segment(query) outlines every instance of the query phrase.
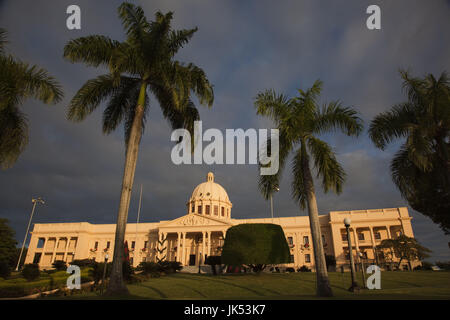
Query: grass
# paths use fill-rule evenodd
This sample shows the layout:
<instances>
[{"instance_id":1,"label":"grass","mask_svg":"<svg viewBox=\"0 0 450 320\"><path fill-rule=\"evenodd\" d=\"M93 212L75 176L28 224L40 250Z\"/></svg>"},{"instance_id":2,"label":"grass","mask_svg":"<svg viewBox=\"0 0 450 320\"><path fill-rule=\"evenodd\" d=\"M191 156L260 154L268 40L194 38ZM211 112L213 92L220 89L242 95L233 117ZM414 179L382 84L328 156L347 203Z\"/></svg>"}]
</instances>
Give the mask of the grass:
<instances>
[{"instance_id":1,"label":"grass","mask_svg":"<svg viewBox=\"0 0 450 320\"><path fill-rule=\"evenodd\" d=\"M136 284L127 285L131 296L104 297L94 293L86 293L65 297L65 299L195 299L221 300L238 299L263 300L267 299L272 300L280 299L284 300L293 299L318 299L315 295L315 273L265 274L258 275L250 274L224 275L214 276L210 275L188 274L177 273L172 275L155 278ZM381 290L362 290L360 294L354 294L347 291L350 284L350 273L329 273L330 282L334 293L333 299L440 299L450 300L450 272L417 271L415 272L382 272L381 279ZM357 280L360 286L362 282L361 274L357 274Z\"/></svg>"}]
</instances>

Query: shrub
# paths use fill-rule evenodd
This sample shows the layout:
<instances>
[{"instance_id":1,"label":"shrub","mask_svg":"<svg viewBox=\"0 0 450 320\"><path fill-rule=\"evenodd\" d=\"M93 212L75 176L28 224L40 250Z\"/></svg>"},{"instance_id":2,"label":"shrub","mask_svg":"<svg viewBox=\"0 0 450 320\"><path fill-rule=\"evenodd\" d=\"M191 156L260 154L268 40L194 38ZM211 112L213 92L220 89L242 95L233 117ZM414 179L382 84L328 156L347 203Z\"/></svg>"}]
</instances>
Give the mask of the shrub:
<instances>
[{"instance_id":1,"label":"shrub","mask_svg":"<svg viewBox=\"0 0 450 320\"><path fill-rule=\"evenodd\" d=\"M304 265L302 266L296 271L301 272L311 272L311 270L306 266Z\"/></svg>"},{"instance_id":2,"label":"shrub","mask_svg":"<svg viewBox=\"0 0 450 320\"><path fill-rule=\"evenodd\" d=\"M224 264L236 266L247 265L252 268L255 272L259 272L263 270L267 264L290 263L290 254L288 245L283 231L281 226L273 224L242 224L229 228L227 231L221 259Z\"/></svg>"},{"instance_id":3,"label":"shrub","mask_svg":"<svg viewBox=\"0 0 450 320\"><path fill-rule=\"evenodd\" d=\"M61 260L55 260L52 265L57 271L67 270L67 266L66 262L65 262Z\"/></svg>"},{"instance_id":4,"label":"shrub","mask_svg":"<svg viewBox=\"0 0 450 320\"><path fill-rule=\"evenodd\" d=\"M85 267L91 267L95 265L96 263L97 262L93 259L76 259L78 260L74 260L69 264L74 265L76 265L80 267L80 268Z\"/></svg>"},{"instance_id":5,"label":"shrub","mask_svg":"<svg viewBox=\"0 0 450 320\"><path fill-rule=\"evenodd\" d=\"M11 271L9 263L6 261L0 261L0 277L5 279L10 277Z\"/></svg>"},{"instance_id":6,"label":"shrub","mask_svg":"<svg viewBox=\"0 0 450 320\"><path fill-rule=\"evenodd\" d=\"M336 259L334 255L325 255L325 257L327 269L328 270L332 267L336 267Z\"/></svg>"},{"instance_id":7,"label":"shrub","mask_svg":"<svg viewBox=\"0 0 450 320\"><path fill-rule=\"evenodd\" d=\"M211 268L213 275L215 275L217 274L216 269L216 265L221 265L221 256L208 256L205 262L206 264L211 266Z\"/></svg>"},{"instance_id":8,"label":"shrub","mask_svg":"<svg viewBox=\"0 0 450 320\"><path fill-rule=\"evenodd\" d=\"M93 279L96 285L97 284L102 280L105 266L105 263L95 263L89 271L89 276L93 278ZM106 267L106 271L105 278L109 278L112 268L112 263L107 263Z\"/></svg>"},{"instance_id":9,"label":"shrub","mask_svg":"<svg viewBox=\"0 0 450 320\"><path fill-rule=\"evenodd\" d=\"M37 264L25 264L21 272L23 277L27 280L30 281L36 280L40 275L39 265Z\"/></svg>"},{"instance_id":10,"label":"shrub","mask_svg":"<svg viewBox=\"0 0 450 320\"><path fill-rule=\"evenodd\" d=\"M122 267L123 279L128 282L131 280L133 273L134 275L134 270L129 261L125 261L122 263Z\"/></svg>"},{"instance_id":11,"label":"shrub","mask_svg":"<svg viewBox=\"0 0 450 320\"><path fill-rule=\"evenodd\" d=\"M160 268L158 264L154 262L141 262L139 266L138 265L137 270L141 270L144 275L149 275L154 276L158 275L159 277Z\"/></svg>"},{"instance_id":12,"label":"shrub","mask_svg":"<svg viewBox=\"0 0 450 320\"><path fill-rule=\"evenodd\" d=\"M421 266L417 266L412 270L432 270L432 268L433 264L429 262L425 261L423 261Z\"/></svg>"},{"instance_id":13,"label":"shrub","mask_svg":"<svg viewBox=\"0 0 450 320\"><path fill-rule=\"evenodd\" d=\"M436 261L436 265L440 268L446 270L450 270L450 261L443 262L439 261Z\"/></svg>"},{"instance_id":14,"label":"shrub","mask_svg":"<svg viewBox=\"0 0 450 320\"><path fill-rule=\"evenodd\" d=\"M294 273L295 271L295 269L291 267L287 267L289 268L286 268L285 272Z\"/></svg>"}]
</instances>

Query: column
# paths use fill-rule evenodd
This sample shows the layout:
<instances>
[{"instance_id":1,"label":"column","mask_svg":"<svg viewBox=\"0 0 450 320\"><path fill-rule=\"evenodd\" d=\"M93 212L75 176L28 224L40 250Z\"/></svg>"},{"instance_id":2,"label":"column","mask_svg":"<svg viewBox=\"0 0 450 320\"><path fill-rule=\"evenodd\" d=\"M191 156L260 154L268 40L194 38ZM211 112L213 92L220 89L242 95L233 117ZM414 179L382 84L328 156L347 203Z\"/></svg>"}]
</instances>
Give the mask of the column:
<instances>
[{"instance_id":1,"label":"column","mask_svg":"<svg viewBox=\"0 0 450 320\"><path fill-rule=\"evenodd\" d=\"M58 247L60 238L58 237L56 237L55 240L55 246L53 250L51 261L52 264L55 260L56 256L56 251Z\"/></svg>"},{"instance_id":2,"label":"column","mask_svg":"<svg viewBox=\"0 0 450 320\"><path fill-rule=\"evenodd\" d=\"M388 239L391 239L390 226L386 226L387 231Z\"/></svg>"},{"instance_id":3,"label":"column","mask_svg":"<svg viewBox=\"0 0 450 320\"><path fill-rule=\"evenodd\" d=\"M169 250L168 243L167 232L166 232L162 234L162 242L165 238L167 240L163 242L162 249L166 249L162 251L162 257L166 256L166 258L164 260L168 261L169 259Z\"/></svg>"},{"instance_id":4,"label":"column","mask_svg":"<svg viewBox=\"0 0 450 320\"><path fill-rule=\"evenodd\" d=\"M180 243L181 245L180 236L180 232L177 232L177 248L176 261L181 262L180 255Z\"/></svg>"},{"instance_id":5,"label":"column","mask_svg":"<svg viewBox=\"0 0 450 320\"><path fill-rule=\"evenodd\" d=\"M372 227L369 227L370 234L374 257L377 265L379 264L378 262L378 258L376 249L376 245L374 236L373 229Z\"/></svg>"},{"instance_id":6,"label":"column","mask_svg":"<svg viewBox=\"0 0 450 320\"><path fill-rule=\"evenodd\" d=\"M186 232L183 232L182 234L183 238L182 253L182 262L181 260L182 265L185 265L185 261L186 247Z\"/></svg>"},{"instance_id":7,"label":"column","mask_svg":"<svg viewBox=\"0 0 450 320\"><path fill-rule=\"evenodd\" d=\"M70 241L70 237L65 238L67 239L66 246L64 252L64 256L63 260L66 261L67 261L67 254L68 248Z\"/></svg>"},{"instance_id":8,"label":"column","mask_svg":"<svg viewBox=\"0 0 450 320\"><path fill-rule=\"evenodd\" d=\"M202 253L201 264L204 264L205 263L204 259L205 261L205 244L206 240L205 233L206 232L202 231Z\"/></svg>"},{"instance_id":9,"label":"column","mask_svg":"<svg viewBox=\"0 0 450 320\"><path fill-rule=\"evenodd\" d=\"M209 231L208 232L208 246L207 253L209 257L211 254L211 233L213 232Z\"/></svg>"}]
</instances>

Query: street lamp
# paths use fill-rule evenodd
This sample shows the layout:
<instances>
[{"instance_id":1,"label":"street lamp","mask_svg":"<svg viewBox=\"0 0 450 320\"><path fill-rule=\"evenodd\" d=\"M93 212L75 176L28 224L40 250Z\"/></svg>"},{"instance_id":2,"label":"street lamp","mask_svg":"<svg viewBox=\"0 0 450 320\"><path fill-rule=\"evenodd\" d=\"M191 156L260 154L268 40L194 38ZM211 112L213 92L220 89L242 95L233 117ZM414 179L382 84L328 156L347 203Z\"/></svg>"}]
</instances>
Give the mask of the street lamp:
<instances>
[{"instance_id":1,"label":"street lamp","mask_svg":"<svg viewBox=\"0 0 450 320\"><path fill-rule=\"evenodd\" d=\"M45 204L45 203L41 198L41 197L36 198L38 199L32 198L32 201L33 205L29 221L26 232L24 240L22 246L18 261L16 268L16 272L17 270L18 272L21 259L26 241L31 223L32 219L35 209L37 203Z\"/></svg>"},{"instance_id":2,"label":"street lamp","mask_svg":"<svg viewBox=\"0 0 450 320\"><path fill-rule=\"evenodd\" d=\"M273 206L272 191L270 194L271 210L272 224L273 222L274 217L273 214ZM278 192L280 190L278 186L275 186L273 189L273 191Z\"/></svg>"},{"instance_id":3,"label":"street lamp","mask_svg":"<svg viewBox=\"0 0 450 320\"><path fill-rule=\"evenodd\" d=\"M351 269L351 273L352 283L351 287L348 290L352 292L359 292L359 287L355 279L355 269L352 251L352 247L350 234L349 229L351 222L350 218L345 218L344 220L344 224L346 228L348 245L349 251Z\"/></svg>"}]
</instances>

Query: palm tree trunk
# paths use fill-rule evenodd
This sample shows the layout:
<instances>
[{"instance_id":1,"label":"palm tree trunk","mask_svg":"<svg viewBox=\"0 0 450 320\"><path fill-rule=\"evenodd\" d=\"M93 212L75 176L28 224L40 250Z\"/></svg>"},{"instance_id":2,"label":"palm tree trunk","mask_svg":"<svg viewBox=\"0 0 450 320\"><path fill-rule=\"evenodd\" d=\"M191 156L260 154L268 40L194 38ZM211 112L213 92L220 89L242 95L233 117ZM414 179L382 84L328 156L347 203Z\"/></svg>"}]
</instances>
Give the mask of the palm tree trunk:
<instances>
[{"instance_id":1,"label":"palm tree trunk","mask_svg":"<svg viewBox=\"0 0 450 320\"><path fill-rule=\"evenodd\" d=\"M317 287L317 295L321 297L331 297L333 294L329 282L324 251L323 248L319 219L317 204L313 181L309 165L309 157L306 151L306 147L303 141L301 145L302 159L302 164L304 184L307 195L308 210L314 253Z\"/></svg>"},{"instance_id":2,"label":"palm tree trunk","mask_svg":"<svg viewBox=\"0 0 450 320\"><path fill-rule=\"evenodd\" d=\"M123 280L123 274L122 269L124 254L124 242L127 220L129 206L135 171L138 155L139 146L142 133L142 121L144 114L146 84L144 82L141 87L140 93L129 137L126 154L120 201L116 228L114 249L112 270L109 284L107 292L108 295L113 295L128 294L128 290Z\"/></svg>"}]
</instances>

